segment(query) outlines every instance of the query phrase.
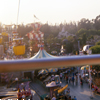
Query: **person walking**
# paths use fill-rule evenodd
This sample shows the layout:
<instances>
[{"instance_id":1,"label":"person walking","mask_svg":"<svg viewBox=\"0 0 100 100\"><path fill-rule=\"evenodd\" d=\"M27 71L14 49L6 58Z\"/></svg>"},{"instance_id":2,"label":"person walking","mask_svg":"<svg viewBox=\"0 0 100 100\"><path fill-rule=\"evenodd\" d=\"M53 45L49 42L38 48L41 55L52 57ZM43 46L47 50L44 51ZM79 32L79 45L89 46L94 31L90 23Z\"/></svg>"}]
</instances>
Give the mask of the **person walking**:
<instances>
[{"instance_id":1,"label":"person walking","mask_svg":"<svg viewBox=\"0 0 100 100\"><path fill-rule=\"evenodd\" d=\"M56 100L56 97L54 93L53 96L51 100Z\"/></svg>"},{"instance_id":2,"label":"person walking","mask_svg":"<svg viewBox=\"0 0 100 100\"><path fill-rule=\"evenodd\" d=\"M74 100L77 100L76 96L74 96Z\"/></svg>"},{"instance_id":3,"label":"person walking","mask_svg":"<svg viewBox=\"0 0 100 100\"><path fill-rule=\"evenodd\" d=\"M74 85L74 76L72 76L72 82Z\"/></svg>"},{"instance_id":4,"label":"person walking","mask_svg":"<svg viewBox=\"0 0 100 100\"><path fill-rule=\"evenodd\" d=\"M80 82L80 84L83 85L83 79L81 77Z\"/></svg>"},{"instance_id":5,"label":"person walking","mask_svg":"<svg viewBox=\"0 0 100 100\"><path fill-rule=\"evenodd\" d=\"M68 84L68 76L66 76L66 81Z\"/></svg>"},{"instance_id":6,"label":"person walking","mask_svg":"<svg viewBox=\"0 0 100 100\"><path fill-rule=\"evenodd\" d=\"M71 77L69 75L68 79L68 83L70 83Z\"/></svg>"},{"instance_id":7,"label":"person walking","mask_svg":"<svg viewBox=\"0 0 100 100\"><path fill-rule=\"evenodd\" d=\"M60 78L62 81L62 73L60 73Z\"/></svg>"}]
</instances>

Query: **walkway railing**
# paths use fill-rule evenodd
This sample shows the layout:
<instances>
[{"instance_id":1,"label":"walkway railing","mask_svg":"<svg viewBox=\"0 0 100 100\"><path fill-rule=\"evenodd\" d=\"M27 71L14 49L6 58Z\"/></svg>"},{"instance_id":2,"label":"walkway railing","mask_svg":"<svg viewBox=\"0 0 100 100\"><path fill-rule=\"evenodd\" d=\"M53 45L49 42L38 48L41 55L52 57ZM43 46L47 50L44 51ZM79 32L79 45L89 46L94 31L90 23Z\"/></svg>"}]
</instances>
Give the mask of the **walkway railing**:
<instances>
[{"instance_id":1,"label":"walkway railing","mask_svg":"<svg viewBox=\"0 0 100 100\"><path fill-rule=\"evenodd\" d=\"M16 71L31 70L37 69L48 68L54 67L55 68L63 66L64 67L70 67L75 66L88 65L86 64L91 65L93 65L100 64L100 54L95 54L97 55L91 55L75 56L69 56L50 58L35 59L29 60L31 59L27 60L28 59L23 60L19 59L21 60L13 60L5 61L1 60L0 63L0 72Z\"/></svg>"}]
</instances>

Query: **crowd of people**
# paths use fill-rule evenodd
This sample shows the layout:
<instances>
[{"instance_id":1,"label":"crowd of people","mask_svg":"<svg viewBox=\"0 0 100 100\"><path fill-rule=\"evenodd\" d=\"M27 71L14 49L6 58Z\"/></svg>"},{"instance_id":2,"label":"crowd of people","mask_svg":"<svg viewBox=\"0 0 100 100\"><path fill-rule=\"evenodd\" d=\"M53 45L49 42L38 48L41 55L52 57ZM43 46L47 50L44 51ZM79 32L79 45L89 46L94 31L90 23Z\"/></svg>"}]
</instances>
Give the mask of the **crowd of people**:
<instances>
[{"instance_id":1,"label":"crowd of people","mask_svg":"<svg viewBox=\"0 0 100 100\"><path fill-rule=\"evenodd\" d=\"M62 73L59 74L60 78L61 81L65 80L66 82L66 84L71 84L75 85L78 84L79 81L80 85L82 85L83 87L85 81L86 82L90 85L89 76L89 72L88 71L82 72L81 70L81 73L78 73L78 72L74 70L73 72L72 69L67 69L67 73L66 74L62 72ZM76 96L74 96L74 98L71 97L70 92L70 88L69 88L65 91L68 91L64 94L61 94L62 97L63 95L63 99L59 98L55 95L52 96L54 97L50 100L61 100L59 99L64 100L77 100ZM95 85L94 86L92 79L91 82L91 90L92 88L93 92L100 93L100 89ZM47 100L49 99L44 99Z\"/></svg>"},{"instance_id":2,"label":"crowd of people","mask_svg":"<svg viewBox=\"0 0 100 100\"><path fill-rule=\"evenodd\" d=\"M99 93L100 95L100 90L93 82L92 78L91 77L91 81L90 83L89 75L89 71L87 70L83 70L82 72L81 68L81 66L79 69L75 68L74 69L72 68L67 68L67 70L59 71L59 73L55 73L59 75L60 79L60 81L63 81L61 82L65 81L67 85L68 84L75 85L75 86L81 84L79 85L84 86L85 82L86 83L90 86L91 84L91 90L95 93ZM51 98L47 97L43 100L77 100L77 98L78 97L74 96L75 97L71 96L70 92L70 88L68 88L64 90L66 91L59 94L53 94L53 97ZM54 74L52 79L53 79L54 82Z\"/></svg>"},{"instance_id":3,"label":"crowd of people","mask_svg":"<svg viewBox=\"0 0 100 100\"><path fill-rule=\"evenodd\" d=\"M66 84L73 84L78 81L77 73L78 72L74 73L74 69L72 68L68 68L65 72L65 70L59 72L60 81L66 81ZM72 97L71 96L70 92L70 88L65 89L63 92L62 92L58 94L57 92L53 94L53 95L50 99L48 96L43 99L46 100L77 100L76 96ZM51 78L53 79L55 78ZM54 76L54 75L53 74L53 76ZM55 80L53 80L53 81L54 81Z\"/></svg>"}]
</instances>

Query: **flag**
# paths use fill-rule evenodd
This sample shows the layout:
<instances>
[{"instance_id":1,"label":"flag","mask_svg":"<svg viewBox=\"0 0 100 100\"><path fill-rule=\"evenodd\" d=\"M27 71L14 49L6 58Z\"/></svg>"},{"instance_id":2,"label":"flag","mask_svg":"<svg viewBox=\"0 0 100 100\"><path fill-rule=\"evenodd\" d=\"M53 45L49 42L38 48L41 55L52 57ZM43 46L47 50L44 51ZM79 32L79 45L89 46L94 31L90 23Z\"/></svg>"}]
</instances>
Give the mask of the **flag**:
<instances>
[{"instance_id":1,"label":"flag","mask_svg":"<svg viewBox=\"0 0 100 100\"><path fill-rule=\"evenodd\" d=\"M39 20L35 15L34 14L34 18L38 19Z\"/></svg>"}]
</instances>

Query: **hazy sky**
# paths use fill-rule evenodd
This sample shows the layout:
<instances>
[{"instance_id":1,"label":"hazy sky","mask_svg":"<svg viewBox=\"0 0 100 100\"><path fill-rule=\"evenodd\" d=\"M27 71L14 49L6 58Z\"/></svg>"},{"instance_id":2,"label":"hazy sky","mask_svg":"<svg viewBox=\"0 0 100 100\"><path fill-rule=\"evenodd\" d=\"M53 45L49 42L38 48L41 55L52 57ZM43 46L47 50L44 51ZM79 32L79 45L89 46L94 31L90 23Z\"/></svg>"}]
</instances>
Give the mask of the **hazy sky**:
<instances>
[{"instance_id":1,"label":"hazy sky","mask_svg":"<svg viewBox=\"0 0 100 100\"><path fill-rule=\"evenodd\" d=\"M100 0L20 0L20 6L18 22L19 24L24 23L24 24L31 23L38 20L37 20L32 16L35 15L36 15L37 18L39 18L39 21L43 23L46 23L48 21L49 24L59 23L63 22L62 23L66 20L66 22L74 21L78 21L82 19L83 18L93 19L100 14ZM0 0L0 22L2 22L4 24L16 24L17 20L18 4L19 0Z\"/></svg>"}]
</instances>

